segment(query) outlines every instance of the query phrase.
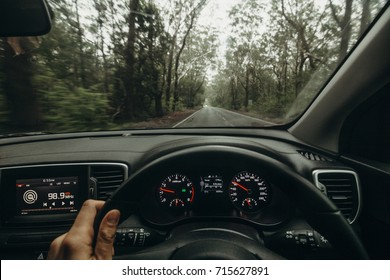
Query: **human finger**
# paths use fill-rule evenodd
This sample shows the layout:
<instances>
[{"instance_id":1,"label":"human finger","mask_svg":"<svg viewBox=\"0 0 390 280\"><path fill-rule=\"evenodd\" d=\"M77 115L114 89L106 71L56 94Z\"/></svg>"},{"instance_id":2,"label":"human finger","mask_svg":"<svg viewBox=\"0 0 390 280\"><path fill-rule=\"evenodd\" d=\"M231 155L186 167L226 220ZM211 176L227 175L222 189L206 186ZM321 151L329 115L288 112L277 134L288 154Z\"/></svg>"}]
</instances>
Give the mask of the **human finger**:
<instances>
[{"instance_id":1,"label":"human finger","mask_svg":"<svg viewBox=\"0 0 390 280\"><path fill-rule=\"evenodd\" d=\"M104 201L88 200L83 203L83 204L71 228L62 241L60 253L60 257L64 259L89 259L94 258L93 242L94 236L94 232L93 225L95 217L99 210L103 207Z\"/></svg>"},{"instance_id":2,"label":"human finger","mask_svg":"<svg viewBox=\"0 0 390 280\"><path fill-rule=\"evenodd\" d=\"M95 249L95 257L98 259L102 259L106 260L108 259L112 259L113 251L113 245L115 240L115 236L120 216L120 212L115 209L108 212L103 219L99 227L99 231L97 234Z\"/></svg>"},{"instance_id":3,"label":"human finger","mask_svg":"<svg viewBox=\"0 0 390 280\"><path fill-rule=\"evenodd\" d=\"M84 202L82 207L72 227L68 233L77 236L87 236L90 238L89 243L92 244L94 234L93 230L93 226L94 220L98 212L104 205L104 201L88 200Z\"/></svg>"},{"instance_id":4,"label":"human finger","mask_svg":"<svg viewBox=\"0 0 390 280\"><path fill-rule=\"evenodd\" d=\"M52 241L51 245L50 246L48 254L47 259L53 260L58 259L62 259L62 257L61 250L63 241L65 238L67 234L68 233L64 233Z\"/></svg>"}]
</instances>

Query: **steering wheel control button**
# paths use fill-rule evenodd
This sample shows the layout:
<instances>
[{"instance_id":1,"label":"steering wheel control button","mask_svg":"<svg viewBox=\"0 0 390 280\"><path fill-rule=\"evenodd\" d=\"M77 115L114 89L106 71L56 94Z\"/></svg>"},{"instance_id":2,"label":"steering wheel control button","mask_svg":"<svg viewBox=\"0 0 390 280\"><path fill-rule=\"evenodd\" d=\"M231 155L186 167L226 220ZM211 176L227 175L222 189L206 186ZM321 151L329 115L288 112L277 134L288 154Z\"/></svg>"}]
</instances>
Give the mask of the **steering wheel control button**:
<instances>
[{"instance_id":1,"label":"steering wheel control button","mask_svg":"<svg viewBox=\"0 0 390 280\"><path fill-rule=\"evenodd\" d=\"M302 234L301 234L297 236L298 244L303 245L307 245L308 243L308 239L306 235Z\"/></svg>"},{"instance_id":2,"label":"steering wheel control button","mask_svg":"<svg viewBox=\"0 0 390 280\"><path fill-rule=\"evenodd\" d=\"M153 230L144 227L140 228L119 228L116 233L115 241L114 245L122 247L141 247L150 246L158 243L164 240L165 236Z\"/></svg>"},{"instance_id":3,"label":"steering wheel control button","mask_svg":"<svg viewBox=\"0 0 390 280\"><path fill-rule=\"evenodd\" d=\"M317 256L322 255L326 258L332 248L331 244L321 235L317 232L313 230L289 230L282 233L278 233L271 236L267 238L266 243L267 247L283 255L288 255L292 258L305 258L314 254Z\"/></svg>"},{"instance_id":4,"label":"steering wheel control button","mask_svg":"<svg viewBox=\"0 0 390 280\"><path fill-rule=\"evenodd\" d=\"M296 245L309 247L314 248L320 247L318 240L315 237L314 231L301 230L299 231L287 231L286 233L286 237L289 232L296 244Z\"/></svg>"}]
</instances>

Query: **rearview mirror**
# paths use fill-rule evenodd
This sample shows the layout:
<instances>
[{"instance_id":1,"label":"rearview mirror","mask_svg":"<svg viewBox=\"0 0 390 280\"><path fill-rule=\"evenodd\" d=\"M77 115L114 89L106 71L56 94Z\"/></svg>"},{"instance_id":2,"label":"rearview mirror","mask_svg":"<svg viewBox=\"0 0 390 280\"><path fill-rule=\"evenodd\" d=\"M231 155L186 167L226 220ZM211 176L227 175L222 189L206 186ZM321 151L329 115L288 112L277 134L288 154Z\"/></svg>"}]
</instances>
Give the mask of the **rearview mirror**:
<instances>
[{"instance_id":1,"label":"rearview mirror","mask_svg":"<svg viewBox=\"0 0 390 280\"><path fill-rule=\"evenodd\" d=\"M51 28L51 20L47 4L45 0L0 0L0 37L36 36L47 34Z\"/></svg>"}]
</instances>

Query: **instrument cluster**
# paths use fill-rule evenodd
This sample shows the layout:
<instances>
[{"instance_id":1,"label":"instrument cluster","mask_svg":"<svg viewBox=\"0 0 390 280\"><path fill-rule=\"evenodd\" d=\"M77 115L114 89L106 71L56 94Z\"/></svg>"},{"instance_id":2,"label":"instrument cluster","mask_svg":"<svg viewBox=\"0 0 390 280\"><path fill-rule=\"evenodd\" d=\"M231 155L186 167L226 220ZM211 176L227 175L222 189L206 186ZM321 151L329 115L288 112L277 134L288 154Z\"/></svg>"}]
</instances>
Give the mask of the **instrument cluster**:
<instances>
[{"instance_id":1,"label":"instrument cluster","mask_svg":"<svg viewBox=\"0 0 390 280\"><path fill-rule=\"evenodd\" d=\"M201 176L195 185L187 176L180 174L173 174L164 179L157 189L159 202L161 206L173 211L184 211L191 208L195 199L195 191L199 192L197 198L201 196L216 195L222 195L226 193L232 204L236 209L245 213L254 213L259 211L268 205L271 199L271 186L263 178L256 174L244 171L235 175L229 182L225 183L223 177L219 175L213 175Z\"/></svg>"},{"instance_id":2,"label":"instrument cluster","mask_svg":"<svg viewBox=\"0 0 390 280\"><path fill-rule=\"evenodd\" d=\"M278 187L273 184L258 172L250 171L239 171L239 172L195 174L188 175L183 172L179 172L161 176L160 180L154 180L153 187L147 194L145 200L141 204L141 212L146 220L157 225L166 225L193 218L227 218L242 219L260 224L274 225L280 223L288 218L291 206L288 200Z\"/></svg>"}]
</instances>

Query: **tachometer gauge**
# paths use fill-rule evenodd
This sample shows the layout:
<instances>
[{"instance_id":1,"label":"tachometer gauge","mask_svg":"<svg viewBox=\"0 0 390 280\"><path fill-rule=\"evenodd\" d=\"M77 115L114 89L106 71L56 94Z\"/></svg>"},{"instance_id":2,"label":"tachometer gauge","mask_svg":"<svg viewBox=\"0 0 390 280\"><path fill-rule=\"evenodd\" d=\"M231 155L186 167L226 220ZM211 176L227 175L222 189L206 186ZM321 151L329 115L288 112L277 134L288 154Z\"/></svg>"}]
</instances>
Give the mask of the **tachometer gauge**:
<instances>
[{"instance_id":1,"label":"tachometer gauge","mask_svg":"<svg viewBox=\"0 0 390 280\"><path fill-rule=\"evenodd\" d=\"M158 189L158 195L159 201L162 206L167 208L180 210L181 209L185 209L189 207L192 203L194 198L194 187L192 183L186 176L179 174L174 174L164 179Z\"/></svg>"},{"instance_id":2,"label":"tachometer gauge","mask_svg":"<svg viewBox=\"0 0 390 280\"><path fill-rule=\"evenodd\" d=\"M229 186L229 195L232 202L235 207L243 212L247 212L251 213L256 212L260 210L265 207L269 203L270 199L270 193L271 191L270 187L266 181L255 174L247 172L242 172L234 176Z\"/></svg>"}]
</instances>

